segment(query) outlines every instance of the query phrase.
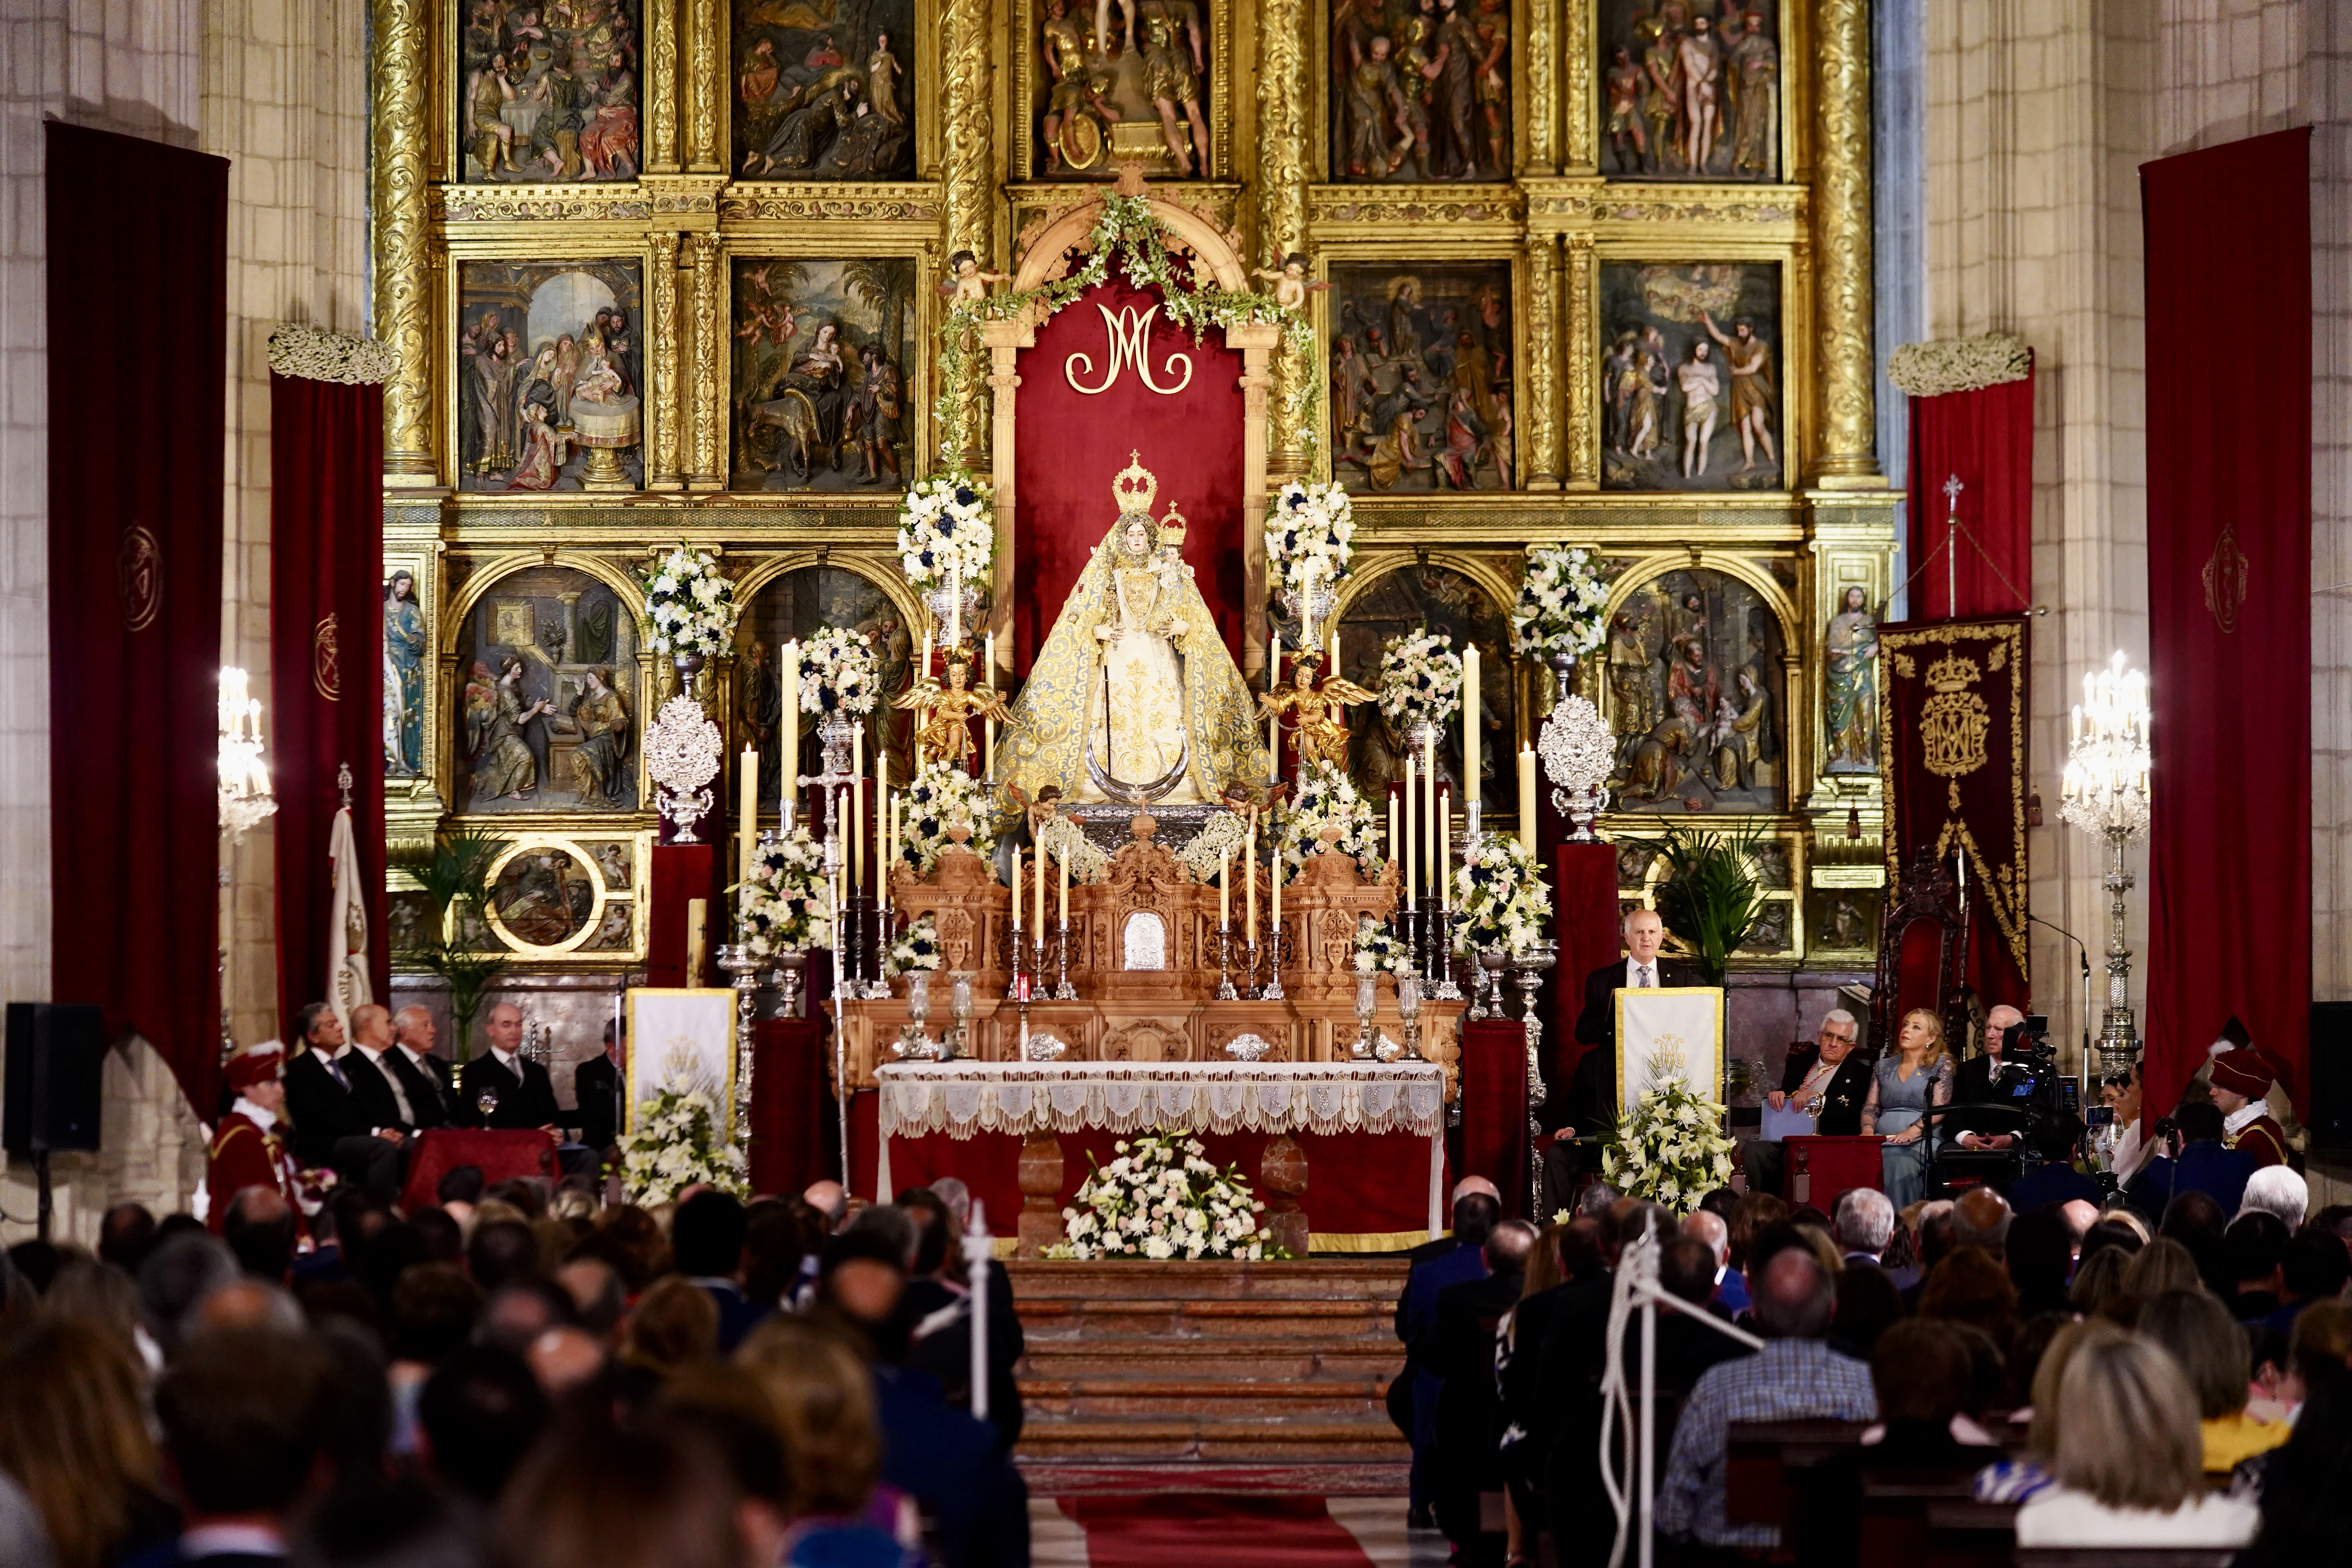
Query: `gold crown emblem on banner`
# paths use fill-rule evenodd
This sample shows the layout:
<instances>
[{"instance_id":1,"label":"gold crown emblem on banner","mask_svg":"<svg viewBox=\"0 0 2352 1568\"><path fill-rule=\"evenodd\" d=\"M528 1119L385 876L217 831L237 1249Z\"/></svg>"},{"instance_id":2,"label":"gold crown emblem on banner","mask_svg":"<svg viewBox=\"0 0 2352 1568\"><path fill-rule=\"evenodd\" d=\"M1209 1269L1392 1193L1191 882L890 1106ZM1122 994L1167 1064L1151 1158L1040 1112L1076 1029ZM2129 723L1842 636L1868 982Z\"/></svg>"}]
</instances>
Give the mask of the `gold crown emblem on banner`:
<instances>
[{"instance_id":1,"label":"gold crown emblem on banner","mask_svg":"<svg viewBox=\"0 0 2352 1568\"><path fill-rule=\"evenodd\" d=\"M1149 513L1157 494L1157 481L1153 475L1139 464L1139 451L1131 451L1131 463L1113 478L1112 486L1114 496L1122 515L1131 512Z\"/></svg>"},{"instance_id":2,"label":"gold crown emblem on banner","mask_svg":"<svg viewBox=\"0 0 2352 1568\"><path fill-rule=\"evenodd\" d=\"M1965 690L1969 684L1981 679L1981 672L1975 661L1954 654L1949 654L1929 665L1926 677L1927 684L1937 692L1956 693Z\"/></svg>"},{"instance_id":3,"label":"gold crown emblem on banner","mask_svg":"<svg viewBox=\"0 0 2352 1568\"><path fill-rule=\"evenodd\" d=\"M1172 500L1160 522L1159 532L1161 544L1181 547L1186 539L1187 521Z\"/></svg>"}]
</instances>

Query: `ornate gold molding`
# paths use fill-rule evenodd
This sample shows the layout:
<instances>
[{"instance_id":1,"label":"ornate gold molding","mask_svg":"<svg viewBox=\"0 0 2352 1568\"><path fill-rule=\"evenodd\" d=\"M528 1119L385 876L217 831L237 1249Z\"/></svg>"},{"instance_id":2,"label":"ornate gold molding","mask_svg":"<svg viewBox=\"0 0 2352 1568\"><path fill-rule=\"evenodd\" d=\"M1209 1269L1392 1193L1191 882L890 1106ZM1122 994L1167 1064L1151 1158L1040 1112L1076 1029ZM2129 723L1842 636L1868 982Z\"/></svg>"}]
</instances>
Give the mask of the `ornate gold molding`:
<instances>
[{"instance_id":1,"label":"ornate gold molding","mask_svg":"<svg viewBox=\"0 0 2352 1568\"><path fill-rule=\"evenodd\" d=\"M646 171L657 174L677 172L677 109L679 94L677 0L646 0L646 26L650 40L649 68L641 79L646 104Z\"/></svg>"},{"instance_id":2,"label":"ornate gold molding","mask_svg":"<svg viewBox=\"0 0 2352 1568\"><path fill-rule=\"evenodd\" d=\"M1821 0L1816 13L1815 205L1813 216L1815 314L1821 431L1813 475L1824 486L1869 486L1881 482L1875 456L1871 212L1870 9L1866 0Z\"/></svg>"},{"instance_id":3,"label":"ornate gold molding","mask_svg":"<svg viewBox=\"0 0 2352 1568\"><path fill-rule=\"evenodd\" d=\"M721 384L721 241L714 233L686 236L692 270L691 324L686 335L692 368L690 383L694 428L692 469L687 481L689 489L697 490L724 489L725 477L719 437L726 418Z\"/></svg>"},{"instance_id":4,"label":"ornate gold molding","mask_svg":"<svg viewBox=\"0 0 2352 1568\"><path fill-rule=\"evenodd\" d=\"M723 137L720 121L730 76L719 68L719 47L727 25L721 15L720 0L677 0L677 4L692 5L689 61L686 82L689 142L688 169L692 174L725 173L720 154Z\"/></svg>"},{"instance_id":5,"label":"ornate gold molding","mask_svg":"<svg viewBox=\"0 0 2352 1568\"><path fill-rule=\"evenodd\" d=\"M1305 23L1301 0L1259 0L1258 43L1257 251L1263 265L1278 268L1285 253L1307 248L1306 196L1308 177L1305 114ZM1312 458L1313 435L1292 413L1315 366L1277 347L1271 357L1273 420L1268 433L1270 469L1276 478L1292 478L1306 472Z\"/></svg>"},{"instance_id":6,"label":"ornate gold molding","mask_svg":"<svg viewBox=\"0 0 2352 1568\"><path fill-rule=\"evenodd\" d=\"M1594 85L1597 74L1593 49L1594 15L1592 6L1582 0L1562 0L1563 15L1559 70L1557 77L1558 106L1552 116L1564 132L1558 166L1571 175L1591 174L1597 171Z\"/></svg>"},{"instance_id":7,"label":"ornate gold molding","mask_svg":"<svg viewBox=\"0 0 2352 1568\"><path fill-rule=\"evenodd\" d=\"M1664 226L1711 225L1783 228L1792 234L1804 222L1809 209L1808 192L1801 186L1645 184L1583 179L1570 181L1529 183L1527 211L1530 226L1637 225L1646 233Z\"/></svg>"},{"instance_id":8,"label":"ornate gold molding","mask_svg":"<svg viewBox=\"0 0 2352 1568\"><path fill-rule=\"evenodd\" d=\"M437 361L431 342L431 249L426 215L426 47L430 34L425 0L375 0L376 80L373 211L376 245L374 336L398 356L399 370L386 385L383 468L387 487L433 488L438 478L433 441L433 377Z\"/></svg>"},{"instance_id":9,"label":"ornate gold molding","mask_svg":"<svg viewBox=\"0 0 2352 1568\"><path fill-rule=\"evenodd\" d=\"M680 465L682 414L678 374L678 259L681 236L674 232L659 232L651 237L652 257L648 281L652 333L646 349L653 384L653 437L646 455L646 489L674 490L685 488Z\"/></svg>"},{"instance_id":10,"label":"ornate gold molding","mask_svg":"<svg viewBox=\"0 0 2352 1568\"><path fill-rule=\"evenodd\" d=\"M1528 261L1526 363L1526 391L1522 424L1526 433L1524 487L1534 491L1559 489L1561 469L1559 420L1560 369L1554 328L1559 310L1559 244L1549 236L1531 241Z\"/></svg>"},{"instance_id":11,"label":"ornate gold molding","mask_svg":"<svg viewBox=\"0 0 2352 1568\"><path fill-rule=\"evenodd\" d=\"M789 184L731 183L720 192L716 205L719 217L730 222L901 222L936 225L943 214L942 195L938 186L898 182L804 182Z\"/></svg>"},{"instance_id":12,"label":"ornate gold molding","mask_svg":"<svg viewBox=\"0 0 2352 1568\"><path fill-rule=\"evenodd\" d=\"M1597 393L1599 331L1596 312L1598 266L1593 237L1587 231L1568 234L1564 268L1567 323L1567 395L1569 433L1566 485L1571 490L1597 490L1601 468L1601 434Z\"/></svg>"},{"instance_id":13,"label":"ornate gold molding","mask_svg":"<svg viewBox=\"0 0 2352 1568\"><path fill-rule=\"evenodd\" d=\"M991 7L987 0L940 0L941 63L939 101L943 119L944 254L969 249L985 265L993 258L993 74L991 63ZM981 443L986 424L980 416L981 379L977 371L963 387L941 389L966 405L962 427L970 433L963 460L976 470L986 470L991 459ZM918 458L919 467L929 468L929 453Z\"/></svg>"},{"instance_id":14,"label":"ornate gold molding","mask_svg":"<svg viewBox=\"0 0 2352 1568\"><path fill-rule=\"evenodd\" d=\"M1311 185L1307 192L1308 220L1315 227L1446 225L1448 238L1471 237L1463 231L1480 226L1514 234L1526 216L1524 194L1513 185Z\"/></svg>"}]
</instances>

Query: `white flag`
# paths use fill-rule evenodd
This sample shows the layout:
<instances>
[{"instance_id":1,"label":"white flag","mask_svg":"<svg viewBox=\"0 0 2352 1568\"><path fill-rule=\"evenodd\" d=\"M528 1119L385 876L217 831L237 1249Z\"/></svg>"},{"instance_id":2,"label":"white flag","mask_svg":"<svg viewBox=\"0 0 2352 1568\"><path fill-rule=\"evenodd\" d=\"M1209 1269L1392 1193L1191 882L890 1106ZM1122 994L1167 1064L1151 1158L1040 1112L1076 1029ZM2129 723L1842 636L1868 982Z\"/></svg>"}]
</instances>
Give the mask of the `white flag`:
<instances>
[{"instance_id":1,"label":"white flag","mask_svg":"<svg viewBox=\"0 0 2352 1568\"><path fill-rule=\"evenodd\" d=\"M331 832L330 856L332 871L332 893L330 908L329 963L326 995L330 1005L350 1039L352 1009L373 1002L368 957L369 938L364 873L358 853L350 807L339 809Z\"/></svg>"}]
</instances>

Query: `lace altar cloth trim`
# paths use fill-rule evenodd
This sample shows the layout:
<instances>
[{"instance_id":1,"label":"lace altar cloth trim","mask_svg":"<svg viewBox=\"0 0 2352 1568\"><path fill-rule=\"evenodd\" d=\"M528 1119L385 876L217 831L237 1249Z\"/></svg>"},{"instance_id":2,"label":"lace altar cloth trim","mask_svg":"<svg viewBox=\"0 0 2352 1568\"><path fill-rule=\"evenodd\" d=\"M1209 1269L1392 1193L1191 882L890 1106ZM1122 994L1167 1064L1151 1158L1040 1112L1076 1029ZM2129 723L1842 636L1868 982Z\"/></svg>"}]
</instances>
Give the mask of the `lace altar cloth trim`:
<instances>
[{"instance_id":1,"label":"lace altar cloth trim","mask_svg":"<svg viewBox=\"0 0 2352 1568\"><path fill-rule=\"evenodd\" d=\"M1125 1132L1159 1129L1227 1134L1237 1131L1438 1134L1444 1126L1444 1072L1436 1064L1056 1064L961 1061L948 1063L893 1063L877 1068L880 1133L888 1139L942 1132L965 1140L980 1132L1073 1131L1090 1127Z\"/></svg>"}]
</instances>

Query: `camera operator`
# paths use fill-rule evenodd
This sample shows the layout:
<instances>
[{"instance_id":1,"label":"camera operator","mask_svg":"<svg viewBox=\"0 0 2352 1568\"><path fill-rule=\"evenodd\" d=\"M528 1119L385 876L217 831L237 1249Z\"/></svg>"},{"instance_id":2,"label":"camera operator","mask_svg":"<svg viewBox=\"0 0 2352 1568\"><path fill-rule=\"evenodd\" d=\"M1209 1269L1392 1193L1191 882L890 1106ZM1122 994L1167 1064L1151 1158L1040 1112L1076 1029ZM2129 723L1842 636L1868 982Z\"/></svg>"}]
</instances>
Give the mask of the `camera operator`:
<instances>
[{"instance_id":1,"label":"camera operator","mask_svg":"<svg viewBox=\"0 0 2352 1568\"><path fill-rule=\"evenodd\" d=\"M2009 1103L2011 1097L2001 1079L2009 1064L2004 1056L2005 1036L2010 1029L2025 1022L2025 1016L2012 1005L1995 1005L1987 1015L1980 1054L1959 1065L1953 1095L1955 1104ZM1958 1134L1958 1146L1965 1150L2007 1151L2015 1145L2018 1138L2011 1132L1963 1131Z\"/></svg>"},{"instance_id":2,"label":"camera operator","mask_svg":"<svg viewBox=\"0 0 2352 1568\"><path fill-rule=\"evenodd\" d=\"M2190 1101L2179 1104L2172 1117L2157 1121L2152 1141L2163 1143L2166 1151L2150 1160L2126 1191L2128 1204L2152 1225L2160 1223L2170 1201L2180 1193L2198 1191L2211 1196L2224 1216L2233 1215L2240 1206L2247 1181L2257 1167L2252 1152L2223 1147L2223 1113L2210 1102Z\"/></svg>"}]
</instances>

